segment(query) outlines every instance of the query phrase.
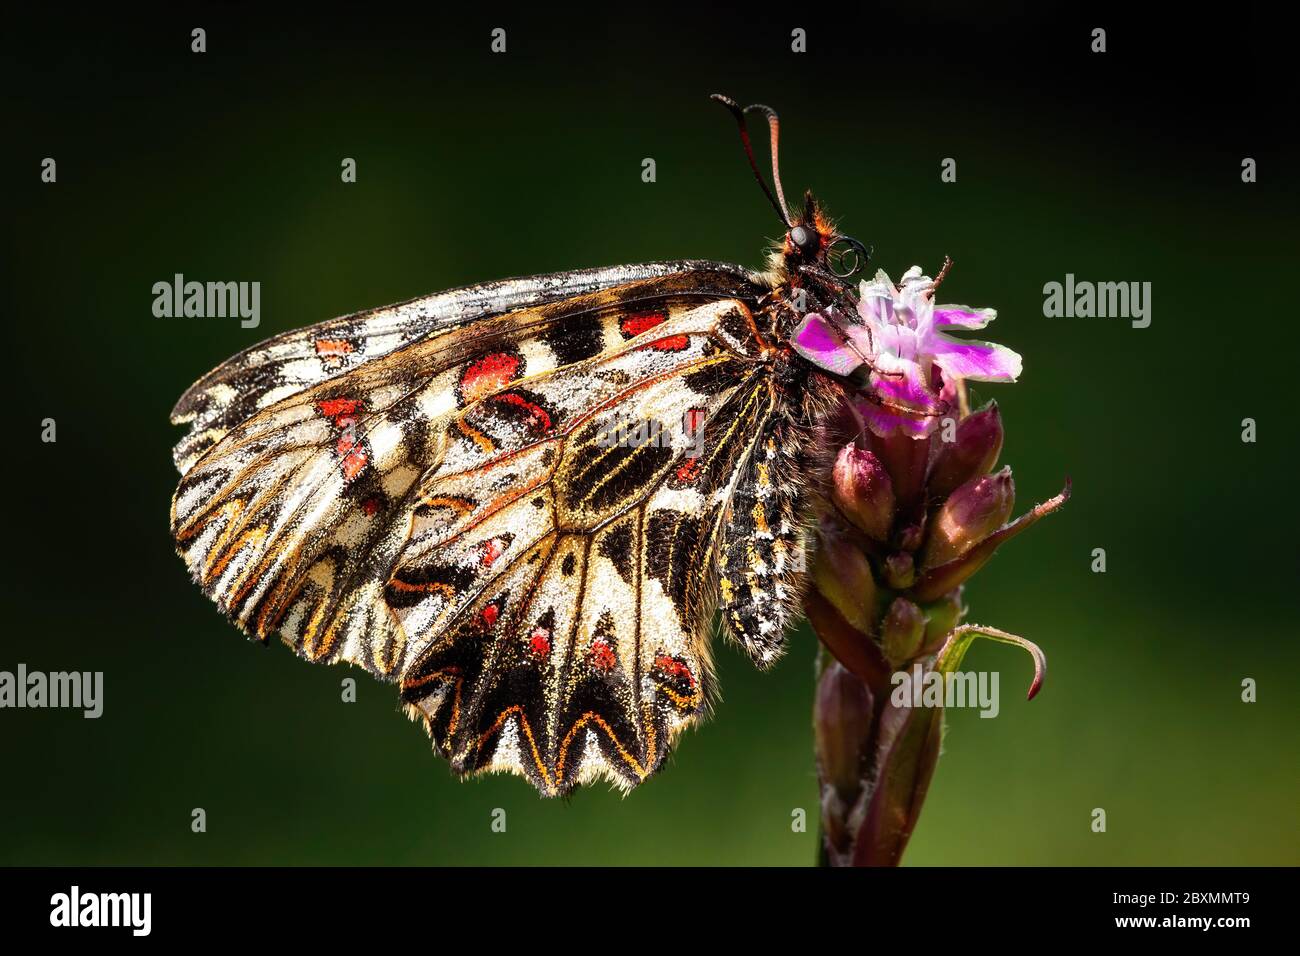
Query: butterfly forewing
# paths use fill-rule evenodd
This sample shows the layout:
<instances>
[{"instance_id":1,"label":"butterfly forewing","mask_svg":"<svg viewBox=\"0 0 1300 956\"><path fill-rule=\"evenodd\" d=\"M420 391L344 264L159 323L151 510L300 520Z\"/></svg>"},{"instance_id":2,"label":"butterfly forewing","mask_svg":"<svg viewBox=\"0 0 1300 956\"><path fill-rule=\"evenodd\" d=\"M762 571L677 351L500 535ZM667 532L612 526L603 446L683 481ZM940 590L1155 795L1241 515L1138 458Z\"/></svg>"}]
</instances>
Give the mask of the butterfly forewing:
<instances>
[{"instance_id":1,"label":"butterfly forewing","mask_svg":"<svg viewBox=\"0 0 1300 956\"><path fill-rule=\"evenodd\" d=\"M171 413L172 424L190 424L190 431L174 448L174 459L182 474L231 428L274 403L419 340L448 332L469 323L520 309L550 303L650 278L688 273L730 277L734 283L745 283L750 276L738 267L722 263L684 260L571 271L474 285L342 317L275 336L236 355L200 379L179 399Z\"/></svg>"}]
</instances>

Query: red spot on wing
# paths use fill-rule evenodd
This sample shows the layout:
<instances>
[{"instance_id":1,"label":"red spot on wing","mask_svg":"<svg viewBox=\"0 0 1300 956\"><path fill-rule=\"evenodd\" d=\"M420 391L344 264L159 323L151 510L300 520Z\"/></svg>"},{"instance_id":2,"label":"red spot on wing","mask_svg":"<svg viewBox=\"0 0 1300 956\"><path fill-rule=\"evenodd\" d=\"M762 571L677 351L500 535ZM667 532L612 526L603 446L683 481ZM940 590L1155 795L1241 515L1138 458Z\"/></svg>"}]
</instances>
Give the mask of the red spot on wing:
<instances>
[{"instance_id":1,"label":"red spot on wing","mask_svg":"<svg viewBox=\"0 0 1300 956\"><path fill-rule=\"evenodd\" d=\"M549 629L539 626L532 631L529 640L529 648L532 653L539 657L545 657L550 654L551 646L551 633Z\"/></svg>"},{"instance_id":2,"label":"red spot on wing","mask_svg":"<svg viewBox=\"0 0 1300 956\"><path fill-rule=\"evenodd\" d=\"M365 468L368 462L368 455L362 447L358 446L352 448L344 457L341 464L344 480L351 481Z\"/></svg>"},{"instance_id":3,"label":"red spot on wing","mask_svg":"<svg viewBox=\"0 0 1300 956\"><path fill-rule=\"evenodd\" d=\"M480 563L483 568L488 568L497 560L506 549L508 542L498 536L483 542L480 546Z\"/></svg>"},{"instance_id":4,"label":"red spot on wing","mask_svg":"<svg viewBox=\"0 0 1300 956\"><path fill-rule=\"evenodd\" d=\"M325 417L333 419L336 427L344 428L356 421L357 412L363 408L363 403L359 400L343 398L335 398L317 402L318 411Z\"/></svg>"},{"instance_id":5,"label":"red spot on wing","mask_svg":"<svg viewBox=\"0 0 1300 956\"><path fill-rule=\"evenodd\" d=\"M497 396L496 401L521 409L526 413L528 428L535 433L542 434L550 431L553 427L552 419L545 409L521 395L514 393L506 393Z\"/></svg>"},{"instance_id":6,"label":"red spot on wing","mask_svg":"<svg viewBox=\"0 0 1300 956\"><path fill-rule=\"evenodd\" d=\"M324 399L317 403L319 411L327 417L334 417L340 414L353 414L361 405L361 401L345 398Z\"/></svg>"},{"instance_id":7,"label":"red spot on wing","mask_svg":"<svg viewBox=\"0 0 1300 956\"><path fill-rule=\"evenodd\" d=\"M620 329L625 338L632 338L663 323L667 318L667 313L661 309L631 313L622 317L620 321Z\"/></svg>"},{"instance_id":8,"label":"red spot on wing","mask_svg":"<svg viewBox=\"0 0 1300 956\"><path fill-rule=\"evenodd\" d=\"M350 481L356 477L365 467L368 462L368 456L363 445L357 441L352 431L348 430L340 435L336 443L336 452L341 458L341 467L345 480Z\"/></svg>"},{"instance_id":9,"label":"red spot on wing","mask_svg":"<svg viewBox=\"0 0 1300 956\"><path fill-rule=\"evenodd\" d=\"M694 686L694 676L688 666L681 661L667 655L661 654L656 656L654 666L667 676L685 680L689 685Z\"/></svg>"},{"instance_id":10,"label":"red spot on wing","mask_svg":"<svg viewBox=\"0 0 1300 956\"><path fill-rule=\"evenodd\" d=\"M335 369L341 367L346 356L354 351L353 343L345 339L322 339L315 342L315 352L321 359L323 364L329 369Z\"/></svg>"},{"instance_id":11,"label":"red spot on wing","mask_svg":"<svg viewBox=\"0 0 1300 956\"><path fill-rule=\"evenodd\" d=\"M600 671L609 672L616 666L617 660L611 647L605 639L597 639L591 644L589 655L591 666Z\"/></svg>"},{"instance_id":12,"label":"red spot on wing","mask_svg":"<svg viewBox=\"0 0 1300 956\"><path fill-rule=\"evenodd\" d=\"M486 605L481 611L479 615L479 619L482 625L487 629L493 628L499 619L500 611L497 601Z\"/></svg>"},{"instance_id":13,"label":"red spot on wing","mask_svg":"<svg viewBox=\"0 0 1300 956\"><path fill-rule=\"evenodd\" d=\"M460 383L461 396L464 403L469 404L504 387L517 377L520 369L521 361L517 356L502 352L496 352L484 356L468 364L461 376Z\"/></svg>"},{"instance_id":14,"label":"red spot on wing","mask_svg":"<svg viewBox=\"0 0 1300 956\"><path fill-rule=\"evenodd\" d=\"M344 355L352 352L353 348L352 344L346 340L342 339L336 340L323 339L315 341L315 349L318 355Z\"/></svg>"},{"instance_id":15,"label":"red spot on wing","mask_svg":"<svg viewBox=\"0 0 1300 956\"><path fill-rule=\"evenodd\" d=\"M382 501L380 497L376 495L372 495L363 501L362 506L364 513L369 517L373 517L382 509Z\"/></svg>"},{"instance_id":16,"label":"red spot on wing","mask_svg":"<svg viewBox=\"0 0 1300 956\"><path fill-rule=\"evenodd\" d=\"M675 477L677 481L684 484L688 484L694 482L699 476L701 472L701 459L697 457L693 458L689 458L677 467L675 471Z\"/></svg>"},{"instance_id":17,"label":"red spot on wing","mask_svg":"<svg viewBox=\"0 0 1300 956\"><path fill-rule=\"evenodd\" d=\"M690 337L684 334L665 337L649 343L647 347L654 350L664 352L678 352L686 350L690 344Z\"/></svg>"}]
</instances>

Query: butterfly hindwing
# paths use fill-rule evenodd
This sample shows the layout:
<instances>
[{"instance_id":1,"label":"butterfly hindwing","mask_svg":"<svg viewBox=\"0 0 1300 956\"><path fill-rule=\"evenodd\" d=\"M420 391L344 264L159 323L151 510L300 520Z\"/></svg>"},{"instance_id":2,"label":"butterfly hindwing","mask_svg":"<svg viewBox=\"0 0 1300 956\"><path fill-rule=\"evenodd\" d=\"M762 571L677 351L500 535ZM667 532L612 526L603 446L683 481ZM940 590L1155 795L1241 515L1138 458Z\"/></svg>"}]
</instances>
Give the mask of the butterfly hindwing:
<instances>
[{"instance_id":1,"label":"butterfly hindwing","mask_svg":"<svg viewBox=\"0 0 1300 956\"><path fill-rule=\"evenodd\" d=\"M525 773L545 792L560 792L602 772L621 783L636 784L661 764L675 733L703 710L710 678L707 649L709 548L725 503L719 487L700 479L720 475L726 489L743 443L716 443L710 439L737 390L764 388L762 369L720 347L712 333L740 304L726 300L658 317L642 309L622 315L619 326L636 332L627 344L583 365L566 367L465 410L448 428L448 453L426 481L409 540L388 585L389 600L407 633L438 635L402 677L402 693L413 716L424 718L436 745L458 769L509 768ZM676 519L702 528L697 547L676 561L663 557L664 522ZM731 448L731 469L719 469L716 457ZM639 437L625 433L650 422Z\"/></svg>"}]
</instances>

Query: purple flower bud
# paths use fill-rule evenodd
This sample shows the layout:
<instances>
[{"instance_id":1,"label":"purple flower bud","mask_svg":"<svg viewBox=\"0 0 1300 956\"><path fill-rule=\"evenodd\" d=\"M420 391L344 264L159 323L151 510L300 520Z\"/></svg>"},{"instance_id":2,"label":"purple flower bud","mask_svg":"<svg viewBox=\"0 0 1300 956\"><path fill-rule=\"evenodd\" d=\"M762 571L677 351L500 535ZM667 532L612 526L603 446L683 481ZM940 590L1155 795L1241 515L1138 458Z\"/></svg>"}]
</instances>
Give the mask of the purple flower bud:
<instances>
[{"instance_id":1,"label":"purple flower bud","mask_svg":"<svg viewBox=\"0 0 1300 956\"><path fill-rule=\"evenodd\" d=\"M884 562L884 574L887 586L894 590L905 590L913 584L915 576L914 560L912 554L905 552L897 552L888 556Z\"/></svg>"},{"instance_id":2,"label":"purple flower bud","mask_svg":"<svg viewBox=\"0 0 1300 956\"><path fill-rule=\"evenodd\" d=\"M971 479L952 493L932 521L922 556L922 569L934 568L954 560L994 532L1007 521L1014 505L1014 482L1009 467L995 474Z\"/></svg>"},{"instance_id":3,"label":"purple flower bud","mask_svg":"<svg viewBox=\"0 0 1300 956\"><path fill-rule=\"evenodd\" d=\"M873 447L891 477L898 508L906 512L912 510L920 501L925 488L925 480L932 440L928 437L911 437L899 432L883 438L873 435L869 436Z\"/></svg>"},{"instance_id":4,"label":"purple flower bud","mask_svg":"<svg viewBox=\"0 0 1300 956\"><path fill-rule=\"evenodd\" d=\"M819 678L815 700L815 743L822 779L832 785L840 798L850 805L861 789L868 741L871 733L874 709L872 694L865 684L836 661L832 661Z\"/></svg>"},{"instance_id":5,"label":"purple flower bud","mask_svg":"<svg viewBox=\"0 0 1300 956\"><path fill-rule=\"evenodd\" d=\"M833 468L832 499L841 512L855 525L874 540L883 541L888 535L893 518L895 498L891 479L885 467L873 453L850 444L841 449Z\"/></svg>"},{"instance_id":6,"label":"purple flower bud","mask_svg":"<svg viewBox=\"0 0 1300 956\"><path fill-rule=\"evenodd\" d=\"M884 653L892 665L898 666L913 659L921 649L926 623L925 616L917 605L904 598L896 598L892 603L882 623L881 630L881 640Z\"/></svg>"},{"instance_id":7,"label":"purple flower bud","mask_svg":"<svg viewBox=\"0 0 1300 956\"><path fill-rule=\"evenodd\" d=\"M995 402L991 402L988 406L966 417L957 425L954 440L949 443L941 443L930 470L927 492L932 499L938 500L945 498L961 485L974 478L988 474L997 460L1003 444L1003 428L999 410Z\"/></svg>"},{"instance_id":8,"label":"purple flower bud","mask_svg":"<svg viewBox=\"0 0 1300 956\"><path fill-rule=\"evenodd\" d=\"M1070 497L1071 487L1068 478L1065 488L1056 496L1038 505L1012 523L998 529L952 561L924 571L916 581L910 596L922 604L937 600L961 585L989 560L998 547L1027 529L1047 515L1059 510Z\"/></svg>"},{"instance_id":9,"label":"purple flower bud","mask_svg":"<svg viewBox=\"0 0 1300 956\"><path fill-rule=\"evenodd\" d=\"M897 544L901 550L913 552L919 549L924 539L925 528L923 523L914 523L908 525L900 530L896 537Z\"/></svg>"},{"instance_id":10,"label":"purple flower bud","mask_svg":"<svg viewBox=\"0 0 1300 956\"><path fill-rule=\"evenodd\" d=\"M820 531L821 543L815 561L812 577L813 585L850 626L865 635L872 633L876 599L876 586L870 564L861 549L832 525L824 523Z\"/></svg>"}]
</instances>

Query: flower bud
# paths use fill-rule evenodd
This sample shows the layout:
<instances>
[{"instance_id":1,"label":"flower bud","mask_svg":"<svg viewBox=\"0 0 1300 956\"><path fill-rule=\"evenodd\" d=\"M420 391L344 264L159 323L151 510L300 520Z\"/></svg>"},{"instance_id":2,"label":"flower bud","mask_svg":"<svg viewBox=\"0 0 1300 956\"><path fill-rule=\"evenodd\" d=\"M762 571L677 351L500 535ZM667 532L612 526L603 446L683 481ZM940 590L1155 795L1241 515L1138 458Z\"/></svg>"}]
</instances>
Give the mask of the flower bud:
<instances>
[{"instance_id":1,"label":"flower bud","mask_svg":"<svg viewBox=\"0 0 1300 956\"><path fill-rule=\"evenodd\" d=\"M925 528L923 523L914 523L906 526L897 533L896 540L899 548L905 551L914 552L919 549L924 539Z\"/></svg>"},{"instance_id":2,"label":"flower bud","mask_svg":"<svg viewBox=\"0 0 1300 956\"><path fill-rule=\"evenodd\" d=\"M937 567L955 559L1002 526L1010 516L1014 503L1014 482L1009 468L1005 468L996 474L972 479L953 492L931 522L929 534L923 550L922 567L926 569Z\"/></svg>"},{"instance_id":3,"label":"flower bud","mask_svg":"<svg viewBox=\"0 0 1300 956\"><path fill-rule=\"evenodd\" d=\"M908 512L920 501L924 487L932 440L928 437L911 437L899 432L884 438L872 435L871 440L874 448L891 476L898 509Z\"/></svg>"},{"instance_id":4,"label":"flower bud","mask_svg":"<svg viewBox=\"0 0 1300 956\"><path fill-rule=\"evenodd\" d=\"M1000 453L1003 441L1003 428L999 410L995 402L991 402L988 406L967 416L958 423L953 442L940 444L929 474L927 492L932 499L943 499L969 480L989 473Z\"/></svg>"},{"instance_id":5,"label":"flower bud","mask_svg":"<svg viewBox=\"0 0 1300 956\"><path fill-rule=\"evenodd\" d=\"M904 598L896 598L892 603L882 623L881 630L882 648L891 665L897 666L913 659L921 648L926 624L925 616L917 605Z\"/></svg>"},{"instance_id":6,"label":"flower bud","mask_svg":"<svg viewBox=\"0 0 1300 956\"><path fill-rule=\"evenodd\" d=\"M850 444L841 449L833 468L832 499L841 512L855 525L874 540L882 541L887 537L893 518L895 499L891 479L883 464L873 453Z\"/></svg>"},{"instance_id":7,"label":"flower bud","mask_svg":"<svg viewBox=\"0 0 1300 956\"><path fill-rule=\"evenodd\" d=\"M905 590L913 585L915 578L915 566L912 554L905 552L898 552L888 556L884 562L884 574L888 587L894 590Z\"/></svg>"},{"instance_id":8,"label":"flower bud","mask_svg":"<svg viewBox=\"0 0 1300 956\"><path fill-rule=\"evenodd\" d=\"M815 700L815 743L822 780L830 783L843 801L850 804L862 786L865 752L871 731L873 718L873 697L866 685L838 662L832 661L819 678Z\"/></svg>"},{"instance_id":9,"label":"flower bud","mask_svg":"<svg viewBox=\"0 0 1300 956\"><path fill-rule=\"evenodd\" d=\"M1059 511L1070 497L1071 486L1068 479L1062 492L1047 501L1037 505L1021 517L989 534L957 558L939 566L927 569L917 578L910 594L913 600L923 604L937 600L960 586L985 564L1002 544L1023 532L1047 515Z\"/></svg>"},{"instance_id":10,"label":"flower bud","mask_svg":"<svg viewBox=\"0 0 1300 956\"><path fill-rule=\"evenodd\" d=\"M942 645L948 635L961 621L964 611L959 590L955 589L939 600L925 607L925 626L921 651L930 652Z\"/></svg>"},{"instance_id":11,"label":"flower bud","mask_svg":"<svg viewBox=\"0 0 1300 956\"><path fill-rule=\"evenodd\" d=\"M850 626L864 634L872 633L876 598L876 586L870 564L860 548L833 527L824 524L821 530L821 544L818 550L813 570L813 584Z\"/></svg>"}]
</instances>

